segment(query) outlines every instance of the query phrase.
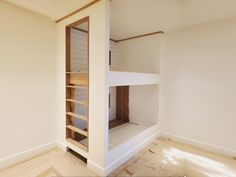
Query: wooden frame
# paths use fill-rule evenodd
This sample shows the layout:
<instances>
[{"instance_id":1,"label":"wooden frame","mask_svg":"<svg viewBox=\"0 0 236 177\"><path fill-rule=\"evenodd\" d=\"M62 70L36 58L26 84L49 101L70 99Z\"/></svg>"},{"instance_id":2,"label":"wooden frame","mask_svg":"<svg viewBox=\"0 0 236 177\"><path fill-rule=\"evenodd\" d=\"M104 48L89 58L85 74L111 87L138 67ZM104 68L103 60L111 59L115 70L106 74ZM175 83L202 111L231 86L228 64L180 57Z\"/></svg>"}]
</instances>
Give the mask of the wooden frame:
<instances>
[{"instance_id":1,"label":"wooden frame","mask_svg":"<svg viewBox=\"0 0 236 177\"><path fill-rule=\"evenodd\" d=\"M89 138L89 30L90 32L89 25L89 17L85 17L85 18L79 20L66 26L66 30L65 28L66 34L66 71L65 75L66 79L66 101L65 99L66 105L66 137L67 141L73 144L86 151L90 150L89 149L89 141L88 141L87 146L77 141L76 137L81 137L76 135L78 135L78 134L86 138L87 136L87 141ZM83 23L88 23L88 73L72 72L71 69L71 29ZM78 88L83 89L87 89L88 91L87 101L79 101L74 99L75 95L75 89L77 89ZM76 118L82 121L86 121L87 123L87 128L85 129L80 129L74 126L73 127L72 118ZM77 104L83 106L87 106L87 116L81 115L74 113L75 105ZM87 79L86 82L83 82L78 79ZM82 84L78 85L80 81L81 83Z\"/></svg>"},{"instance_id":2,"label":"wooden frame","mask_svg":"<svg viewBox=\"0 0 236 177\"><path fill-rule=\"evenodd\" d=\"M116 89L116 116L114 120L109 121L109 129L113 128L118 126L129 122L129 86L117 86ZM110 94L109 96L109 106L110 104Z\"/></svg>"},{"instance_id":3,"label":"wooden frame","mask_svg":"<svg viewBox=\"0 0 236 177\"><path fill-rule=\"evenodd\" d=\"M155 31L157 32L148 33L136 36L134 36L127 38L116 40L112 40L117 43L120 42L130 40L144 37L158 34L164 34L164 32L162 31Z\"/></svg>"}]
</instances>

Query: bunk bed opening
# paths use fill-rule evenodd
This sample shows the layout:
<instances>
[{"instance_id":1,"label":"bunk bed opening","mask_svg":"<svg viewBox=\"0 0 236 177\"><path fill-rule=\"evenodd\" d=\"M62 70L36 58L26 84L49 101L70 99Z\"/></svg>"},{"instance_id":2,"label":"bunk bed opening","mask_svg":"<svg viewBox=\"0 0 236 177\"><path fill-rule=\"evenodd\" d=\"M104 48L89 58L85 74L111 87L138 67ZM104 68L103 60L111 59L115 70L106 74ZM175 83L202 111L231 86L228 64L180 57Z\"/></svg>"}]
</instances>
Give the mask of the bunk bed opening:
<instances>
[{"instance_id":1,"label":"bunk bed opening","mask_svg":"<svg viewBox=\"0 0 236 177\"><path fill-rule=\"evenodd\" d=\"M125 24L127 24L128 19L123 19L124 8L120 8L118 1L110 1L110 35L109 66L108 81L110 89L109 90L109 135L108 139L109 145L108 149L111 150L118 147L123 144L128 144L132 142L138 142L137 137L140 137L145 132L149 132L149 136L158 129L159 109L159 95L160 73L160 63L161 41L162 31L155 31L155 29L148 31L143 31L136 27L141 25L133 21L132 22L136 28L126 28ZM120 94L124 91L128 92L125 94ZM119 116L124 115L123 119ZM140 142L143 141L141 137Z\"/></svg>"}]
</instances>

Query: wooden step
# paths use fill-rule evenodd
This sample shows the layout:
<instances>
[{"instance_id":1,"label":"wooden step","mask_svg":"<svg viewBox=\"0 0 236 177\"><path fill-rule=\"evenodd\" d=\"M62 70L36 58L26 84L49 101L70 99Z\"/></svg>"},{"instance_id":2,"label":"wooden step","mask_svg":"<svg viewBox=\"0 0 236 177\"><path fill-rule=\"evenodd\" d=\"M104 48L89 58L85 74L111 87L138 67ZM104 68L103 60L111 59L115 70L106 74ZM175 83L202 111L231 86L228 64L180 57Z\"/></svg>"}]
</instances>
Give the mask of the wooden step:
<instances>
[{"instance_id":1,"label":"wooden step","mask_svg":"<svg viewBox=\"0 0 236 177\"><path fill-rule=\"evenodd\" d=\"M65 72L68 74L88 74L88 72L86 71L73 71L69 72Z\"/></svg>"},{"instance_id":2,"label":"wooden step","mask_svg":"<svg viewBox=\"0 0 236 177\"><path fill-rule=\"evenodd\" d=\"M71 125L69 125L65 127L67 127L67 128L73 131L78 133L87 137L88 136L88 132L85 131L81 129Z\"/></svg>"},{"instance_id":3,"label":"wooden step","mask_svg":"<svg viewBox=\"0 0 236 177\"><path fill-rule=\"evenodd\" d=\"M69 86L65 86L68 88L79 89L88 89L88 87L86 86L81 86L77 85L73 86L67 85Z\"/></svg>"},{"instance_id":4,"label":"wooden step","mask_svg":"<svg viewBox=\"0 0 236 177\"><path fill-rule=\"evenodd\" d=\"M78 85L87 86L89 82L88 78L88 74L71 74L70 77L70 84L73 85Z\"/></svg>"},{"instance_id":5,"label":"wooden step","mask_svg":"<svg viewBox=\"0 0 236 177\"><path fill-rule=\"evenodd\" d=\"M82 115L70 112L67 112L66 115L70 115L69 116L83 120L88 121L87 117Z\"/></svg>"},{"instance_id":6,"label":"wooden step","mask_svg":"<svg viewBox=\"0 0 236 177\"><path fill-rule=\"evenodd\" d=\"M79 104L84 105L88 105L88 102L86 101L80 101L72 99L67 99L66 101Z\"/></svg>"},{"instance_id":7,"label":"wooden step","mask_svg":"<svg viewBox=\"0 0 236 177\"><path fill-rule=\"evenodd\" d=\"M84 145L70 138L67 138L67 141L76 146L86 151L88 151L88 147L87 147Z\"/></svg>"}]
</instances>

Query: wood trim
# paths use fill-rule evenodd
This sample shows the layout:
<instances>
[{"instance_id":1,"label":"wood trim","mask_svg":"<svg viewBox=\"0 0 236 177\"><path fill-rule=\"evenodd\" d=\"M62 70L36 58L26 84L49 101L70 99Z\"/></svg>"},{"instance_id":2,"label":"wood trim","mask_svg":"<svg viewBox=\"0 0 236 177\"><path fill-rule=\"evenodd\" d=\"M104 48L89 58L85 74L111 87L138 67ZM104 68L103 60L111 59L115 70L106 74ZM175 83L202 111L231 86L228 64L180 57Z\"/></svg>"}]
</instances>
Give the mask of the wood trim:
<instances>
[{"instance_id":1,"label":"wood trim","mask_svg":"<svg viewBox=\"0 0 236 177\"><path fill-rule=\"evenodd\" d=\"M130 40L139 38L153 35L158 34L164 34L164 32L162 31L156 31L158 32L154 32L141 35L131 37L118 40L116 40L116 42L120 42Z\"/></svg>"},{"instance_id":2,"label":"wood trim","mask_svg":"<svg viewBox=\"0 0 236 177\"><path fill-rule=\"evenodd\" d=\"M122 120L124 122L129 122L129 86L117 86L116 89L116 119Z\"/></svg>"},{"instance_id":3,"label":"wood trim","mask_svg":"<svg viewBox=\"0 0 236 177\"><path fill-rule=\"evenodd\" d=\"M88 151L88 147L87 147L81 143L76 141L77 140L70 139L72 138L67 138L67 141L72 144L79 147L85 151Z\"/></svg>"},{"instance_id":4,"label":"wood trim","mask_svg":"<svg viewBox=\"0 0 236 177\"><path fill-rule=\"evenodd\" d=\"M119 42L117 40L110 38L110 40L116 43Z\"/></svg>"},{"instance_id":5,"label":"wood trim","mask_svg":"<svg viewBox=\"0 0 236 177\"><path fill-rule=\"evenodd\" d=\"M88 51L87 49L88 55L88 85L87 96L88 94L87 99L88 104L87 107L87 116L88 120L87 127L87 136L88 140L87 145L87 151L89 151L89 109L90 91L89 92L90 88L89 90L90 83L89 85L90 81L90 73L89 75L90 71L90 32L89 34L90 30L90 19L88 16L88 34L87 38L88 42L87 45Z\"/></svg>"},{"instance_id":6,"label":"wood trim","mask_svg":"<svg viewBox=\"0 0 236 177\"><path fill-rule=\"evenodd\" d=\"M87 131L85 131L72 125L67 125L66 127L74 132L76 132L82 135L87 137L88 136Z\"/></svg>"},{"instance_id":7,"label":"wood trim","mask_svg":"<svg viewBox=\"0 0 236 177\"><path fill-rule=\"evenodd\" d=\"M156 32L148 33L141 35L131 37L118 40L110 38L110 41L112 41L116 43L120 42L134 39L148 36L159 34L164 34L164 32L162 31L158 31ZM83 32L88 33L88 31L83 30L76 27L73 27L73 29Z\"/></svg>"},{"instance_id":8,"label":"wood trim","mask_svg":"<svg viewBox=\"0 0 236 177\"><path fill-rule=\"evenodd\" d=\"M72 27L72 28L81 32L88 33L88 31L81 29L80 29L76 27Z\"/></svg>"},{"instance_id":9,"label":"wood trim","mask_svg":"<svg viewBox=\"0 0 236 177\"><path fill-rule=\"evenodd\" d=\"M110 49L109 51L109 66L113 65L112 64L112 53Z\"/></svg>"},{"instance_id":10,"label":"wood trim","mask_svg":"<svg viewBox=\"0 0 236 177\"><path fill-rule=\"evenodd\" d=\"M88 33L88 31L82 29L76 28L78 27L74 27L72 28L81 32ZM117 42L117 40L110 38L111 41L116 42Z\"/></svg>"},{"instance_id":11,"label":"wood trim","mask_svg":"<svg viewBox=\"0 0 236 177\"><path fill-rule=\"evenodd\" d=\"M100 1L102 0L95 0L90 3L78 9L63 17L57 20L56 19L56 23L57 23L75 14L91 6Z\"/></svg>"},{"instance_id":12,"label":"wood trim","mask_svg":"<svg viewBox=\"0 0 236 177\"><path fill-rule=\"evenodd\" d=\"M68 25L65 27L69 28L73 28L77 26L86 22L88 22L88 27L89 25L89 16L85 17ZM89 27L87 28L89 29ZM89 31L90 30L88 30L88 31Z\"/></svg>"},{"instance_id":13,"label":"wood trim","mask_svg":"<svg viewBox=\"0 0 236 177\"><path fill-rule=\"evenodd\" d=\"M126 123L128 123L123 121L124 120L116 119L112 119L114 120L110 120L109 123L109 129L111 129Z\"/></svg>"}]
</instances>

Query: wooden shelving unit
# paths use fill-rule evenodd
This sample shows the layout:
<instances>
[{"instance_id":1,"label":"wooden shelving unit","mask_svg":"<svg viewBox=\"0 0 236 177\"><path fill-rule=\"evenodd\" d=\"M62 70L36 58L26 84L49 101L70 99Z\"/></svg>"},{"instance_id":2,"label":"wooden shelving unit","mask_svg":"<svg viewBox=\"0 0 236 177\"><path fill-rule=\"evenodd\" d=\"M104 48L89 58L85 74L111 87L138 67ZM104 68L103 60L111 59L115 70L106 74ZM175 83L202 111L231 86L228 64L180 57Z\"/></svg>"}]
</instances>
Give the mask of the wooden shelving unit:
<instances>
[{"instance_id":1,"label":"wooden shelving unit","mask_svg":"<svg viewBox=\"0 0 236 177\"><path fill-rule=\"evenodd\" d=\"M65 99L66 107L66 128L65 126L66 132L66 139L69 144L77 147L84 151L88 151L88 143L89 133L88 129L89 119L89 101L88 103L89 97L89 66L83 71L75 71L74 67L72 67L73 61L79 63L81 56L77 56L78 60L74 61L75 60L71 55L71 49L72 45L76 45L71 41L71 34L72 28L86 22L88 23L88 19L86 18L73 24L66 27L66 74L65 72L66 80L66 101ZM79 47L78 45L75 47ZM77 68L80 69L80 67Z\"/></svg>"}]
</instances>

